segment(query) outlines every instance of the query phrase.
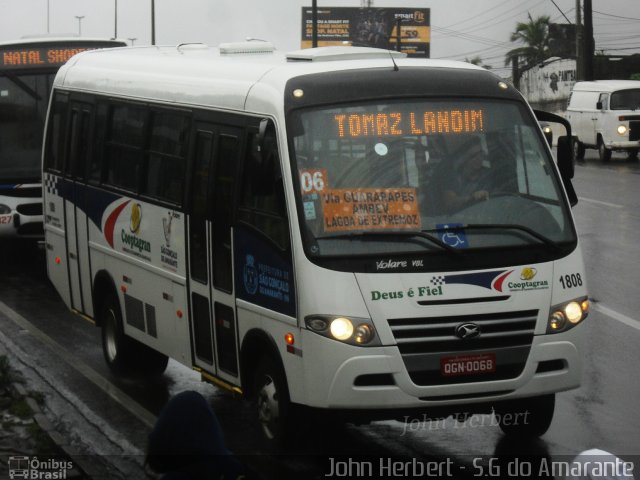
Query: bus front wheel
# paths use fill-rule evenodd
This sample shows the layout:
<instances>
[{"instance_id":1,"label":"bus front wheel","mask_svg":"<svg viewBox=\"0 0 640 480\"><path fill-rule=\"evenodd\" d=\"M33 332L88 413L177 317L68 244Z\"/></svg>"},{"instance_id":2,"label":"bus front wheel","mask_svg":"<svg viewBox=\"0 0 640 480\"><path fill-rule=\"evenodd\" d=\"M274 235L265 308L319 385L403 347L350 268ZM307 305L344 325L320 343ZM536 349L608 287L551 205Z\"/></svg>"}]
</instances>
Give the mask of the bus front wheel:
<instances>
[{"instance_id":1,"label":"bus front wheel","mask_svg":"<svg viewBox=\"0 0 640 480\"><path fill-rule=\"evenodd\" d=\"M257 413L257 418L267 447L280 447L286 443L291 424L290 420L291 406L284 373L281 366L268 355L259 362L254 379L253 389L255 406Z\"/></svg>"},{"instance_id":2,"label":"bus front wheel","mask_svg":"<svg viewBox=\"0 0 640 480\"><path fill-rule=\"evenodd\" d=\"M500 427L505 435L522 438L532 438L540 436L546 433L551 424L553 418L555 407L555 393L541 396L523 399L506 402L495 405L495 412Z\"/></svg>"}]
</instances>

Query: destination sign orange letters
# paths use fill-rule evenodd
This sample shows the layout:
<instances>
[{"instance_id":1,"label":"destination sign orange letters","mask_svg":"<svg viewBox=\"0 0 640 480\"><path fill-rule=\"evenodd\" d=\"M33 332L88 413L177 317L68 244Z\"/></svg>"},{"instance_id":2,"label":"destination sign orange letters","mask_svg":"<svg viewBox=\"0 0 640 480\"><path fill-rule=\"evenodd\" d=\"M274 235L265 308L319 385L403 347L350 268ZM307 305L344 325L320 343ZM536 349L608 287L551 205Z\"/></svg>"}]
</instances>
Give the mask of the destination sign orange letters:
<instances>
[{"instance_id":1,"label":"destination sign orange letters","mask_svg":"<svg viewBox=\"0 0 640 480\"><path fill-rule=\"evenodd\" d=\"M338 114L334 116L340 138L376 137L387 136L415 135L441 133L450 134L460 134L484 131L484 112L481 108L476 110L466 109L453 110L428 111L420 112L399 112Z\"/></svg>"},{"instance_id":2,"label":"destination sign orange letters","mask_svg":"<svg viewBox=\"0 0 640 480\"><path fill-rule=\"evenodd\" d=\"M60 66L70 59L74 55L83 51L90 50L93 48L59 48L52 47L48 48L38 48L28 49L8 50L2 51L2 67L23 67L47 66Z\"/></svg>"},{"instance_id":3,"label":"destination sign orange letters","mask_svg":"<svg viewBox=\"0 0 640 480\"><path fill-rule=\"evenodd\" d=\"M361 188L359 189L334 189L325 191L322 195L324 228L325 232L335 232L380 229L420 229L421 220L418 208L416 190L411 188L390 188L386 189L372 188Z\"/></svg>"}]
</instances>

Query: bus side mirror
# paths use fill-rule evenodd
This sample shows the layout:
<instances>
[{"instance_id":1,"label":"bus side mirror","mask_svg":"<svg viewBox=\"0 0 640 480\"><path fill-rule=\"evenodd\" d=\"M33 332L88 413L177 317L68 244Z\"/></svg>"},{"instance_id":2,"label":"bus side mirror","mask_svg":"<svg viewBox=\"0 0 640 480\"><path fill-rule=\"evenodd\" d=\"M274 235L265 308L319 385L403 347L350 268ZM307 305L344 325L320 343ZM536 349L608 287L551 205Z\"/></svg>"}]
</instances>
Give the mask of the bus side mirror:
<instances>
[{"instance_id":1,"label":"bus side mirror","mask_svg":"<svg viewBox=\"0 0 640 480\"><path fill-rule=\"evenodd\" d=\"M571 181L575 173L573 157L573 152L571 138L570 136L563 136L558 137L557 146L557 158L558 168L570 202L571 206L574 206L579 202Z\"/></svg>"},{"instance_id":2,"label":"bus side mirror","mask_svg":"<svg viewBox=\"0 0 640 480\"><path fill-rule=\"evenodd\" d=\"M567 119L558 115L539 110L534 110L537 120L554 123L558 123L564 126L566 131L566 135L558 137L557 142L557 161L559 172L567 194L571 206L574 206L579 202L571 181L574 175L574 165L572 141L571 125Z\"/></svg>"},{"instance_id":3,"label":"bus side mirror","mask_svg":"<svg viewBox=\"0 0 640 480\"><path fill-rule=\"evenodd\" d=\"M269 121L268 119L262 119L259 125L259 129L256 140L256 145L257 153L261 155L265 152L265 139Z\"/></svg>"}]
</instances>

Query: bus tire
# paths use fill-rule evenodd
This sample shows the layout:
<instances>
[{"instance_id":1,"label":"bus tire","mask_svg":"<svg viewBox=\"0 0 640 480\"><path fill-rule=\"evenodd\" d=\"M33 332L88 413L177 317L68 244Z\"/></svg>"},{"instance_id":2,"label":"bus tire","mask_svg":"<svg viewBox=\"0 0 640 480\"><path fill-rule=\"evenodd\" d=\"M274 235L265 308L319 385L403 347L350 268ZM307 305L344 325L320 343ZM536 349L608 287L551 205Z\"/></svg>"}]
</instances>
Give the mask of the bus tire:
<instances>
[{"instance_id":1,"label":"bus tire","mask_svg":"<svg viewBox=\"0 0 640 480\"><path fill-rule=\"evenodd\" d=\"M520 438L533 438L538 437L546 433L550 426L553 418L555 407L555 393L546 395L501 403L494 406L498 422L501 429L505 435Z\"/></svg>"},{"instance_id":2,"label":"bus tire","mask_svg":"<svg viewBox=\"0 0 640 480\"><path fill-rule=\"evenodd\" d=\"M107 297L102 306L100 322L102 326L102 344L104 358L110 370L117 375L127 375L143 377L160 376L165 370L168 363L168 357L141 343L125 335L123 328L121 310L116 296L112 294Z\"/></svg>"},{"instance_id":3,"label":"bus tire","mask_svg":"<svg viewBox=\"0 0 640 480\"><path fill-rule=\"evenodd\" d=\"M130 343L123 331L121 310L117 298L114 294L110 294L102 304L100 312L100 321L102 333L102 344L103 354L106 364L112 372L119 375L129 373L130 369Z\"/></svg>"},{"instance_id":4,"label":"bus tire","mask_svg":"<svg viewBox=\"0 0 640 480\"><path fill-rule=\"evenodd\" d=\"M290 414L292 410L284 372L281 366L270 356L264 356L259 362L254 378L253 390L254 394L254 407L257 415L257 419L263 438L266 449L276 449L286 445L289 437L291 422Z\"/></svg>"}]
</instances>

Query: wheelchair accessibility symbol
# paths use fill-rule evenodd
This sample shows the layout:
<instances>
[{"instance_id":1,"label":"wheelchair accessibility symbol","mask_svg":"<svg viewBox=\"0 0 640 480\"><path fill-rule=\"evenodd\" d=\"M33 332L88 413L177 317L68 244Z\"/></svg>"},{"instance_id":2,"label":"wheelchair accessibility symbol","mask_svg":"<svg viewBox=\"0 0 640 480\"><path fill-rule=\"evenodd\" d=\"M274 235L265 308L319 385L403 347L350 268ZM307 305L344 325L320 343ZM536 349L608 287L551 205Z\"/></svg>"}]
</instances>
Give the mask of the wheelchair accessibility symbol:
<instances>
[{"instance_id":1,"label":"wheelchair accessibility symbol","mask_svg":"<svg viewBox=\"0 0 640 480\"><path fill-rule=\"evenodd\" d=\"M455 248L468 248L469 244L466 235L462 229L456 229L464 226L461 224L437 224L435 228L439 231L438 236L443 243Z\"/></svg>"}]
</instances>

